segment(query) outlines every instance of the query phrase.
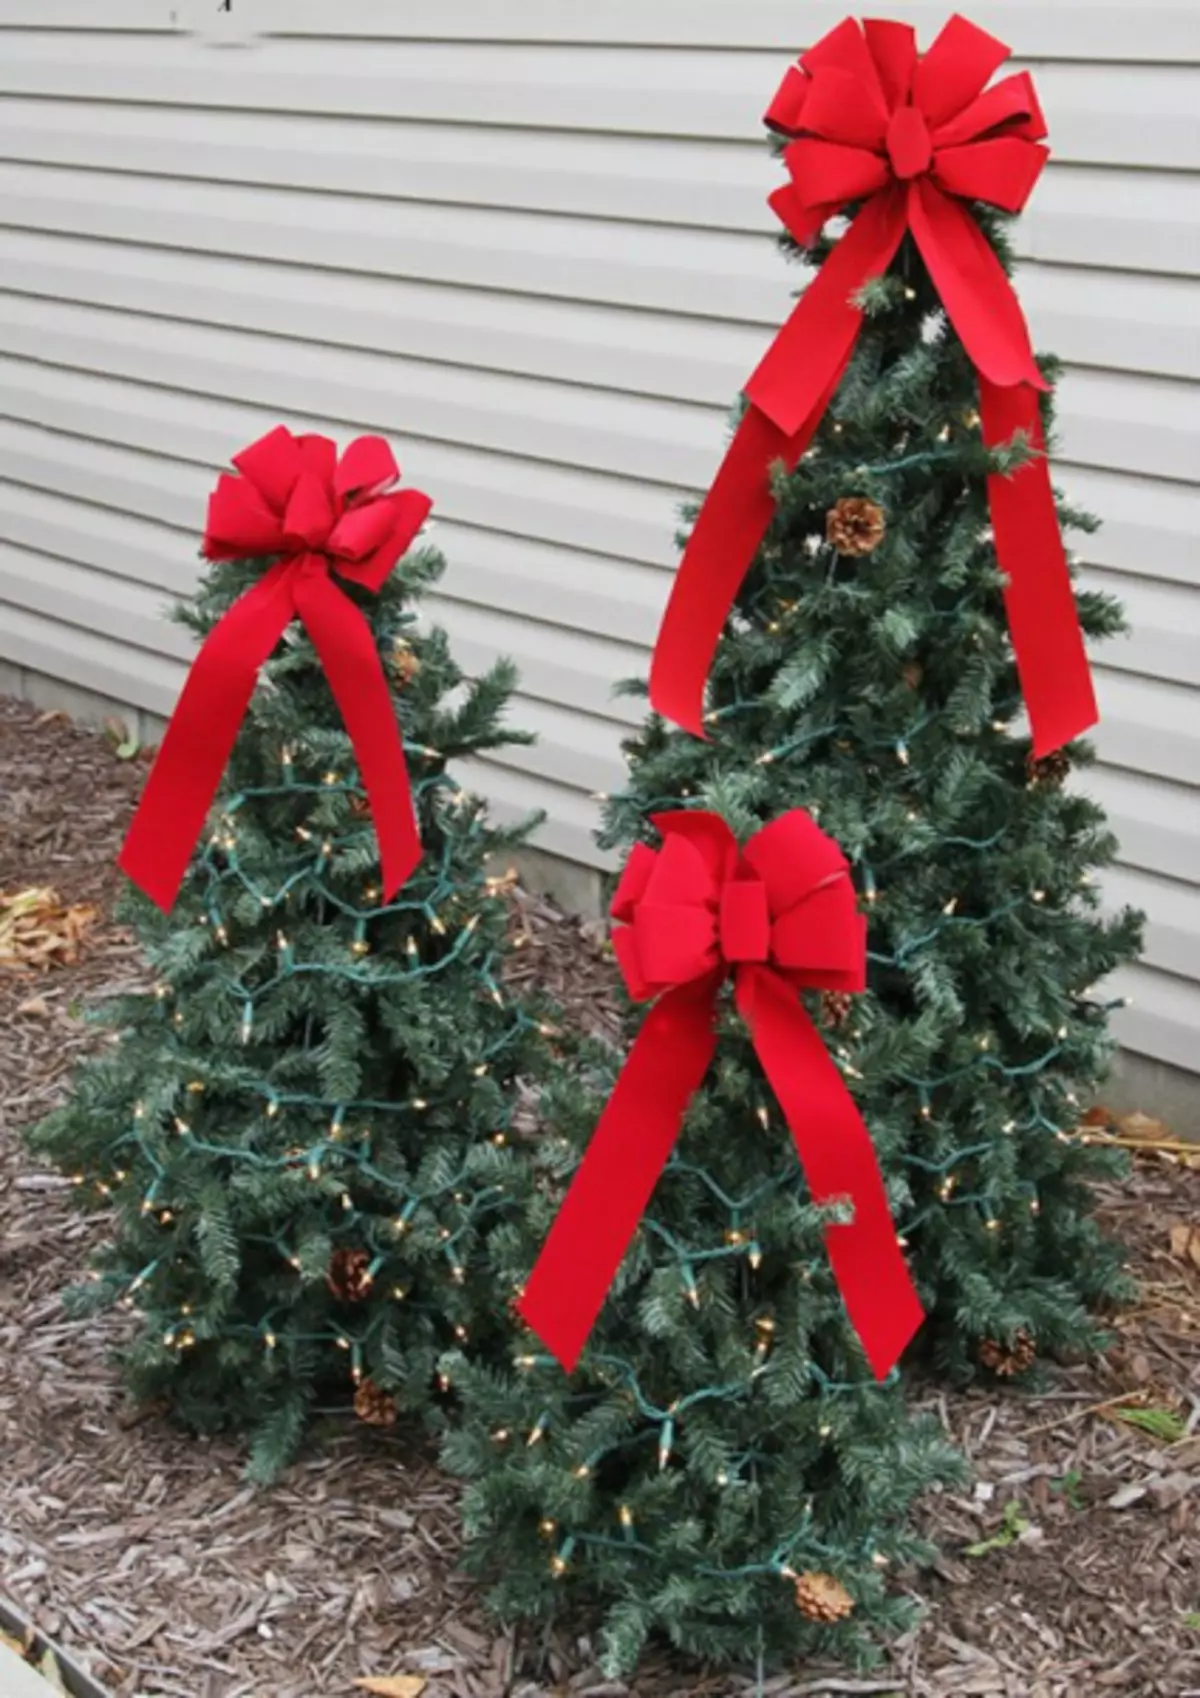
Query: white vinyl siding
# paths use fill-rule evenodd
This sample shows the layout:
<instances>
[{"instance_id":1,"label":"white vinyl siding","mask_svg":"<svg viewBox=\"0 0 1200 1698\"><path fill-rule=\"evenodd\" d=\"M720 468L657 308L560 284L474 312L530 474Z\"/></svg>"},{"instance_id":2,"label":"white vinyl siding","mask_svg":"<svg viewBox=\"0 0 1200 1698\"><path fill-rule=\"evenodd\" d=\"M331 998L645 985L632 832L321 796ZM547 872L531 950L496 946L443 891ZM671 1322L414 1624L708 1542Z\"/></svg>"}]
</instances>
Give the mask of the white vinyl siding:
<instances>
[{"instance_id":1,"label":"white vinyl siding","mask_svg":"<svg viewBox=\"0 0 1200 1698\"><path fill-rule=\"evenodd\" d=\"M743 0L235 0L224 15L215 0L0 0L0 659L161 715L170 711L188 650L161 607L195 580L197 534L215 469L270 425L388 435L409 479L432 494L450 570L433 608L469 669L511 652L524 677L515 717L541 741L488 762L482 784L504 809L546 808L545 849L595 865L593 793L621 782L620 736L640 709L609 694L615 679L642 671L669 585L677 504L709 482L720 457L728 407L783 317L798 277L776 255L765 196L776 179L758 117L793 52L844 16L846 1ZM1186 0L1131 6L1103 0L979 0L970 15L1015 44L1047 110L1055 156L1019 228L1022 297L1039 343L1064 357L1059 481L1106 524L1083 548L1087 580L1124 597L1135 632L1099 655L1102 765L1091 782L1124 845L1111 894L1145 906L1152 922L1122 1034L1140 1052L1200 1071L1200 4ZM910 0L869 9L911 19L927 42L949 8Z\"/></svg>"}]
</instances>

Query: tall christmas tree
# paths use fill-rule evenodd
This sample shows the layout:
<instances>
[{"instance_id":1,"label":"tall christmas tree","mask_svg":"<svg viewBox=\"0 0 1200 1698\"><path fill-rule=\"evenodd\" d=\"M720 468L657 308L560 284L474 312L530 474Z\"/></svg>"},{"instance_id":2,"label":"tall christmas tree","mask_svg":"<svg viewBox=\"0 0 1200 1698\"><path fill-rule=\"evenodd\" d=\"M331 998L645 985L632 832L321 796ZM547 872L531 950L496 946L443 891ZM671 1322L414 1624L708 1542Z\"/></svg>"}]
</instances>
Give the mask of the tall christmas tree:
<instances>
[{"instance_id":1,"label":"tall christmas tree","mask_svg":"<svg viewBox=\"0 0 1200 1698\"><path fill-rule=\"evenodd\" d=\"M621 963L633 994L656 999L614 1088L615 1059L596 1053L586 1091L574 1070L545 1095L545 1133L526 1155L527 1206L489 1239L498 1284L535 1331L515 1342L510 1366L447 1360L460 1405L443 1454L466 1480L467 1564L492 1582L492 1601L503 1616L547 1620L576 1605L600 1614L605 1669L627 1674L652 1635L703 1661L764 1667L812 1651L870 1662L880 1637L909 1620L911 1603L892 1583L895 1568L922 1555L910 1515L918 1493L957 1474L957 1461L935 1420L913 1418L885 1376L919 1318L866 1134L839 1070L800 1004L800 987L827 985L847 1001L861 979L865 931L840 851L797 812L754 835L739 854L732 833L715 814L656 815L664 851L634 850L614 908Z\"/></svg>"},{"instance_id":2,"label":"tall christmas tree","mask_svg":"<svg viewBox=\"0 0 1200 1698\"><path fill-rule=\"evenodd\" d=\"M77 1078L70 1100L32 1133L34 1146L74 1175L82 1204L106 1211L108 1229L77 1303L122 1305L140 1318L120 1356L134 1395L164 1400L187 1425L250 1430L255 1473L267 1477L290 1455L315 1409L344 1407L376 1425L438 1410L437 1357L452 1343L481 1348L500 1331L481 1246L501 1200L516 1080L537 1075L543 1043L535 1018L503 992L507 878L488 869L524 832L490 826L483 804L448 775L449 762L530 739L500 723L516 678L507 661L467 686L441 630L416 628L415 601L443 572L441 555L420 545L392 571L430 506L417 492L383 493L396 470L383 443L362 438L335 467L333 444L277 431L236 459L243 477L223 479L211 505L206 551L214 562L176 616L205 642L153 773L122 862L157 900L132 887L122 902L158 984L101 1012L114 1040ZM248 705L202 845L192 858L175 822L206 810L185 752L194 730L200 765L215 759L207 739L237 732L239 675ZM258 618L265 663L228 645ZM362 698L383 713L363 734ZM380 766L393 734L399 774Z\"/></svg>"},{"instance_id":3,"label":"tall christmas tree","mask_svg":"<svg viewBox=\"0 0 1200 1698\"><path fill-rule=\"evenodd\" d=\"M676 800L718 810L742 835L788 806L806 806L847 852L870 922L868 995L853 1007L829 998L822 1013L827 1037L854 1071L856 1097L886 1162L928 1317L921 1339L944 1370L1023 1373L1039 1355L1087 1349L1099 1336L1091 1315L1127 1293L1119 1252L1089 1220L1088 1180L1112 1170L1112 1158L1076 1134L1080 1118L1112 1055L1103 980L1139 948L1139 917L1103 914L1097 875L1116 853L1102 810L1068 780L1094 757L1077 736L1095 717L1080 631L1098 640L1123 629L1119 606L1092 590L1073 596L1060 531L1094 531L1097 522L1051 491L1044 446L1053 426L1054 361L1034 358L1012 286L1006 219L1023 205L1045 157L1045 126L1027 73L986 86L1008 50L959 17L920 58L911 31L901 24L844 22L790 70L769 112L790 180L772 201L787 227L784 249L816 267L791 320L752 378L731 451L690 533L651 675L651 702L696 729L706 665L714 649L700 741L654 715L628 745L630 783L608 803L603 843L620 848L647 837L649 811Z\"/></svg>"}]
</instances>

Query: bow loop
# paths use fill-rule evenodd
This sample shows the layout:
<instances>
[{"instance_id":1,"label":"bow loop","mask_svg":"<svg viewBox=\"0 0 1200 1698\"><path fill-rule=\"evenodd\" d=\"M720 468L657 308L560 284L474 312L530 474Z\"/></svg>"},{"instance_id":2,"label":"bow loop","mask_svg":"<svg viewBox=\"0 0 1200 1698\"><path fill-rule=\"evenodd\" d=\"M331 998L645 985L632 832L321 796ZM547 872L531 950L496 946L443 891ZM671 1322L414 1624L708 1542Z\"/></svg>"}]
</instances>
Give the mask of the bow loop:
<instances>
[{"instance_id":1,"label":"bow loop","mask_svg":"<svg viewBox=\"0 0 1200 1698\"><path fill-rule=\"evenodd\" d=\"M854 147L877 148L883 144L888 129L889 115L881 93L875 99L875 92L868 84L865 88L858 75L836 66L820 67L812 77L811 86L803 107L802 126L806 134Z\"/></svg>"},{"instance_id":2,"label":"bow loop","mask_svg":"<svg viewBox=\"0 0 1200 1698\"><path fill-rule=\"evenodd\" d=\"M376 495L391 487L399 479L400 470L389 444L380 436L365 436L357 439L348 446L333 475L334 489L347 502Z\"/></svg>"},{"instance_id":3,"label":"bow loop","mask_svg":"<svg viewBox=\"0 0 1200 1698\"><path fill-rule=\"evenodd\" d=\"M288 499L283 521L283 540L285 548L296 553L322 550L328 540L334 521L334 509L329 488L315 473L306 469L297 480Z\"/></svg>"},{"instance_id":4,"label":"bow loop","mask_svg":"<svg viewBox=\"0 0 1200 1698\"><path fill-rule=\"evenodd\" d=\"M303 439L298 439L283 425L277 427L232 457L232 463L272 511L279 515L283 514L295 485L304 469Z\"/></svg>"},{"instance_id":5,"label":"bow loop","mask_svg":"<svg viewBox=\"0 0 1200 1698\"><path fill-rule=\"evenodd\" d=\"M921 109L931 128L936 128L962 111L981 93L994 73L1010 55L1010 48L959 14L949 19L915 69L912 84L912 102Z\"/></svg>"},{"instance_id":6,"label":"bow loop","mask_svg":"<svg viewBox=\"0 0 1200 1698\"><path fill-rule=\"evenodd\" d=\"M725 962L735 966L744 963L766 962L770 958L772 943L771 920L765 887L757 877L740 877L729 882L722 888L720 900L719 929L720 952Z\"/></svg>"},{"instance_id":7,"label":"bow loop","mask_svg":"<svg viewBox=\"0 0 1200 1698\"><path fill-rule=\"evenodd\" d=\"M208 502L207 523L202 545L203 555L212 560L264 557L278 553L283 548L283 530L279 514L270 507L262 494L247 479L221 474Z\"/></svg>"}]
</instances>

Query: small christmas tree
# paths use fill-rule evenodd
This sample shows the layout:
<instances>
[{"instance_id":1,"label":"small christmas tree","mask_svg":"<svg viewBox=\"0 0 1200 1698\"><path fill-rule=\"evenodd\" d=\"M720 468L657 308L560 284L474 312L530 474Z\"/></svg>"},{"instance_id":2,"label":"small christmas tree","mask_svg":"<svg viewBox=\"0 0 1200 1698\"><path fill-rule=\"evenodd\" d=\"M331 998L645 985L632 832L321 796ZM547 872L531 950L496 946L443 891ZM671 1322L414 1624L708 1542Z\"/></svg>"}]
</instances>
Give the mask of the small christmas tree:
<instances>
[{"instance_id":1,"label":"small christmas tree","mask_svg":"<svg viewBox=\"0 0 1200 1698\"><path fill-rule=\"evenodd\" d=\"M1045 1354L1089 1349L1101 1336L1090 1314L1129 1294L1119 1252L1089 1219L1089 1179L1115 1171L1116 1158L1076 1133L1113 1052L1102 980L1139 949L1139 917L1103 914L1097 876L1117 849L1101 809L1066 780L1094 757L1083 741L1057 746L1064 727L1086 728L1091 694L1074 619L1094 639L1123 629L1118 604L1093 590L1071 597L1058 528L1094 531L1097 521L1051 494L1040 436L1052 430L1054 361L1033 362L1011 286L1004 212L1022 205L1045 155L1037 98L1025 73L982 90L1008 50L958 17L920 60L906 25L845 22L791 69L770 111L792 180L773 201L789 228L784 250L818 267L789 326L756 374L734 446L692 534L656 659L653 700L679 702L667 647L706 628L715 600L688 626L710 570L728 587L740 542L764 536L733 601L713 663L701 742L653 716L627 746L631 780L608 804L602 843L620 849L648 836L647 810L678 800L720 811L742 835L789 806L804 805L845 849L870 918L868 995L855 1007L826 1002L825 1031L861 1076L856 1097L904 1201L899 1217L930 1317L920 1337L946 1371L1024 1373ZM766 420L780 393L816 386L829 359L836 384L791 436ZM807 322L830 324L843 343L798 337ZM840 210L854 218L844 235L826 224ZM1034 722L1032 738L1021 726L1022 688ZM703 675L681 654L690 689Z\"/></svg>"},{"instance_id":2,"label":"small christmas tree","mask_svg":"<svg viewBox=\"0 0 1200 1698\"><path fill-rule=\"evenodd\" d=\"M760 833L741 859L720 820L691 813L657 818L666 852L634 851L614 912L626 981L655 1001L617 1085L613 1057L594 1051L589 1091L574 1071L545 1095L546 1132L526 1154L527 1208L489 1238L497 1282L538 1331L516 1342L510 1367L447 1360L460 1408L444 1457L466 1479L467 1564L493 1583L492 1601L503 1616L547 1620L570 1605L589 1606L602 1616L606 1671L627 1674L651 1634L706 1662L762 1665L825 1650L868 1662L881 1634L899 1629L911 1612L889 1575L924 1549L909 1520L914 1497L959 1468L935 1421L911 1418L895 1385L875 1381L847 1319L847 1304L883 1372L918 1320L861 1123L836 1067L799 1004L799 984L853 984L864 946L844 863L829 839L794 817ZM579 1344L651 1186L654 1192L581 1356ZM769 942L756 879L761 869L772 921ZM732 997L719 989L727 972L736 975Z\"/></svg>"},{"instance_id":3,"label":"small christmas tree","mask_svg":"<svg viewBox=\"0 0 1200 1698\"><path fill-rule=\"evenodd\" d=\"M122 901L158 983L103 1010L115 1043L81 1071L70 1100L32 1133L34 1146L74 1175L82 1204L108 1212L107 1237L76 1300L90 1307L120 1302L140 1319L120 1358L135 1396L163 1400L192 1428L236 1427L254 1433L253 1471L269 1477L291 1453L317 1407L348 1408L373 1425L437 1409L437 1357L452 1343L483 1346L500 1328L480 1251L501 1197L516 1080L537 1073L542 1044L535 1019L503 993L507 879L488 868L526 829L498 830L446 770L450 761L530 739L500 724L516 675L506 661L467 687L440 629L417 631L413 603L444 569L438 552L420 547L374 589L339 573L334 541L309 531L307 561L333 559L324 581L367 622L367 658L390 674L425 857L404 886L385 895L378 842L352 743L313 637L291 624L263 667L206 836L169 916L133 888ZM264 580L265 559L218 559L176 616L202 638ZM369 490L344 505L379 543ZM268 438L273 463L297 459L286 432ZM257 470L262 443L238 464Z\"/></svg>"}]
</instances>

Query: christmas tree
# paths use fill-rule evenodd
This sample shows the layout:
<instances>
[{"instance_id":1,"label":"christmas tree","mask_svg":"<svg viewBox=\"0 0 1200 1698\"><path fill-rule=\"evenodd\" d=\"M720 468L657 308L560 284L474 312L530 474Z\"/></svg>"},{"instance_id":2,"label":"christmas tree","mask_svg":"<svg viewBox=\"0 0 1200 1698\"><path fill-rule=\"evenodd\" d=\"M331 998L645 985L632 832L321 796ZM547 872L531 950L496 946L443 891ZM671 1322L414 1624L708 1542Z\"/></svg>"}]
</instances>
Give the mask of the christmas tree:
<instances>
[{"instance_id":1,"label":"christmas tree","mask_svg":"<svg viewBox=\"0 0 1200 1698\"><path fill-rule=\"evenodd\" d=\"M134 823L122 862L156 890L157 903L132 886L121 901L158 983L101 1011L113 1041L79 1074L69 1101L31 1134L34 1146L74 1176L83 1205L106 1212L104 1240L74 1301L84 1308L120 1304L139 1318L119 1355L135 1396L164 1401L191 1428L237 1427L253 1434L252 1471L267 1478L290 1456L315 1410L347 1408L371 1424L439 1411L438 1356L452 1343L482 1348L501 1328L483 1268L482 1241L501 1204L516 1080L536 1076L543 1042L535 1017L503 992L507 875L489 870L527 828L498 829L446 770L457 759L530 740L501 723L516 677L507 661L467 685L441 629L417 628L415 603L444 570L438 551L421 545L389 573L430 505L412 492L379 496L395 469L385 446L366 438L349 449L335 478L332 443L276 432L236 460L246 477L224 479L211 506L206 552L215 559L176 616L203 640L251 596L316 577L364 643L356 668L327 670L332 638L308 600L300 624L274 609L284 637L267 648L203 843L184 871L178 900L147 833L169 834L172 816ZM399 721L423 858L407 880L391 890L346 713L346 694L382 666L388 729ZM273 566L229 544L228 501L255 502L275 477L285 553ZM163 794L187 729L182 701L147 790L147 806ZM315 528L299 517L302 499L329 510ZM391 884L407 869L392 859Z\"/></svg>"},{"instance_id":2,"label":"christmas tree","mask_svg":"<svg viewBox=\"0 0 1200 1698\"><path fill-rule=\"evenodd\" d=\"M606 1672L627 1674L652 1635L705 1662L765 1666L813 1651L869 1662L881 1636L905 1624L911 1604L892 1584L893 1569L923 1554L909 1514L918 1493L957 1474L958 1463L935 1421L911 1417L895 1384L876 1381L862 1348L884 1375L918 1319L879 1182L852 1098L799 1000L799 984L856 984L864 939L844 861L812 823L794 815L756 835L739 860L731 833L714 815L657 816L665 853L635 850L614 907L625 977L639 997L658 996L617 1083L615 1058L593 1050L583 1091L577 1069L547 1090L544 1134L526 1154L527 1206L489 1239L498 1284L536 1331L516 1340L509 1366L447 1359L460 1407L444 1458L466 1480L467 1564L492 1583L491 1600L503 1616L544 1620L577 1605L601 1616ZM771 908L771 941L758 936L767 908L748 913L762 882Z\"/></svg>"},{"instance_id":3,"label":"christmas tree","mask_svg":"<svg viewBox=\"0 0 1200 1698\"><path fill-rule=\"evenodd\" d=\"M1101 809L1067 779L1094 756L1076 736L1095 716L1079 629L1098 640L1122 630L1120 607L1096 591L1072 593L1060 531L1094 531L1096 521L1053 493L1045 465L1058 365L1033 358L1012 286L1007 223L1030 191L1044 158L1045 127L1028 74L986 86L1008 50L959 17L919 59L911 30L896 23L841 24L790 70L769 112L791 180L772 200L786 225L785 250L817 268L789 324L754 376L730 454L691 533L652 672L651 701L688 722L714 646L701 741L653 715L628 745L629 785L608 803L603 843L620 848L647 837L649 810L677 801L718 810L742 835L789 806L806 806L847 852L870 920L868 995L853 1007L834 998L823 1009L826 1036L854 1071L856 1096L901 1202L898 1219L928 1312L921 1340L945 1371L1023 1373L1041 1355L1089 1349L1100 1336L1092 1315L1128 1293L1119 1252L1090 1221L1088 1182L1114 1163L1076 1131L1113 1051L1102 981L1139 948L1139 917L1104 914L1097 877L1117 848Z\"/></svg>"}]
</instances>

